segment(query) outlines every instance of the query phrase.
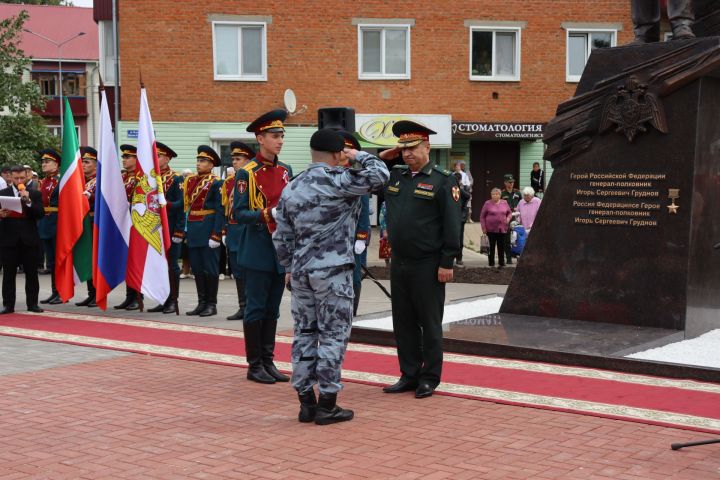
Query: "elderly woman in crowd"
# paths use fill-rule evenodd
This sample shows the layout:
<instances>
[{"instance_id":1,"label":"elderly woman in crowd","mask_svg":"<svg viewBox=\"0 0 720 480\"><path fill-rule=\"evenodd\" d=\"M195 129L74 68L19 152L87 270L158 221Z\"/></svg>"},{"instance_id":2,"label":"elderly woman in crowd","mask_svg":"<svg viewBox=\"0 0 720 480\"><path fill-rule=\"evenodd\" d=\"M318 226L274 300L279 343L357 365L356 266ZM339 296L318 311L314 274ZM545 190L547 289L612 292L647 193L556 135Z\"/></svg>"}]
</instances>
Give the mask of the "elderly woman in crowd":
<instances>
[{"instance_id":1,"label":"elderly woman in crowd","mask_svg":"<svg viewBox=\"0 0 720 480\"><path fill-rule=\"evenodd\" d=\"M519 222L525 229L527 233L531 230L542 200L535 196L535 192L533 188L529 187L525 187L522 192L523 196L523 200L518 203L517 210L519 214Z\"/></svg>"},{"instance_id":2,"label":"elderly woman in crowd","mask_svg":"<svg viewBox=\"0 0 720 480\"><path fill-rule=\"evenodd\" d=\"M504 242L510 220L512 216L512 212L507 202L501 198L501 190L495 187L491 192L491 199L486 201L483 206L480 215L480 221L482 230L484 234L488 235L489 241L488 266L494 266L495 249L497 249L499 260L499 266L504 268L505 262L504 252L505 248Z\"/></svg>"}]
</instances>

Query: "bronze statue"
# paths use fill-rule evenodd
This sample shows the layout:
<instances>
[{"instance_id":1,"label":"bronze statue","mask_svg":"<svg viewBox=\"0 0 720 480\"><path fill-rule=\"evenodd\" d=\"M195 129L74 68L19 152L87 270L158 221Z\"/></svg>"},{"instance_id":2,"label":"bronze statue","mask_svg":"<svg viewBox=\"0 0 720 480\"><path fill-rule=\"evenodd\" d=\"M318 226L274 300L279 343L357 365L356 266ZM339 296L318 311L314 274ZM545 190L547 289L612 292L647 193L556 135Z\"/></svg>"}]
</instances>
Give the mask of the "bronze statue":
<instances>
[{"instance_id":1,"label":"bronze statue","mask_svg":"<svg viewBox=\"0 0 720 480\"><path fill-rule=\"evenodd\" d=\"M641 44L659 41L660 5L660 0L632 0L631 7L635 37L634 44ZM691 39L695 37L691 27L695 19L691 0L668 0L667 5L668 16L672 28L673 40Z\"/></svg>"}]
</instances>

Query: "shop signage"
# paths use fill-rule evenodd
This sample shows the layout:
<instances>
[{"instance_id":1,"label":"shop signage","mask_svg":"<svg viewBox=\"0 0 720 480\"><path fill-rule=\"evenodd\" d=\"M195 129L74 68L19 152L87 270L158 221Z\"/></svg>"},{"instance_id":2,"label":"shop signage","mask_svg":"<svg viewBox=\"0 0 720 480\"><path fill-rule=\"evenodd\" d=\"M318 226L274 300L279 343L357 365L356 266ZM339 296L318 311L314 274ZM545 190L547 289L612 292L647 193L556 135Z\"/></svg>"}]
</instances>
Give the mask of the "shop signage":
<instances>
[{"instance_id":1,"label":"shop signage","mask_svg":"<svg viewBox=\"0 0 720 480\"><path fill-rule=\"evenodd\" d=\"M430 145L435 148L451 148L451 115L432 115L376 114L356 114L355 121L357 132L366 146L386 148L397 145L397 139L392 132L392 127L395 122L402 120L410 120L424 125L438 133L430 136Z\"/></svg>"},{"instance_id":2,"label":"shop signage","mask_svg":"<svg viewBox=\"0 0 720 480\"><path fill-rule=\"evenodd\" d=\"M499 122L452 122L452 135L455 137L475 138L494 139L514 139L518 140L527 139L538 139L542 138L544 129L544 124L540 123Z\"/></svg>"}]
</instances>

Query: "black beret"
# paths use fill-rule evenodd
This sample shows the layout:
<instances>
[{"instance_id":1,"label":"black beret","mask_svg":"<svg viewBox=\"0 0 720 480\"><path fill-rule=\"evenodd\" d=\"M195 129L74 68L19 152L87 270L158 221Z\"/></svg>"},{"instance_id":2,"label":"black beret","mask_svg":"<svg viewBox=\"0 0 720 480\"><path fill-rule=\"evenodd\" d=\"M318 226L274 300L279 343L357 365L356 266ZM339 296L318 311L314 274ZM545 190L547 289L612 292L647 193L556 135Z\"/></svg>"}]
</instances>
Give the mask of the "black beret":
<instances>
[{"instance_id":1,"label":"black beret","mask_svg":"<svg viewBox=\"0 0 720 480\"><path fill-rule=\"evenodd\" d=\"M331 152L341 152L345 147L345 143L343 138L336 130L325 128L317 131L313 134L310 140L310 148L316 151Z\"/></svg>"},{"instance_id":2,"label":"black beret","mask_svg":"<svg viewBox=\"0 0 720 480\"><path fill-rule=\"evenodd\" d=\"M200 145L197 149L197 159L207 160L212 162L215 167L220 165L221 161L220 157L214 149L209 146L205 145Z\"/></svg>"},{"instance_id":3,"label":"black beret","mask_svg":"<svg viewBox=\"0 0 720 480\"><path fill-rule=\"evenodd\" d=\"M165 144L161 142L156 142L156 148L158 155L163 154L171 158L173 158L177 157L177 153Z\"/></svg>"}]
</instances>

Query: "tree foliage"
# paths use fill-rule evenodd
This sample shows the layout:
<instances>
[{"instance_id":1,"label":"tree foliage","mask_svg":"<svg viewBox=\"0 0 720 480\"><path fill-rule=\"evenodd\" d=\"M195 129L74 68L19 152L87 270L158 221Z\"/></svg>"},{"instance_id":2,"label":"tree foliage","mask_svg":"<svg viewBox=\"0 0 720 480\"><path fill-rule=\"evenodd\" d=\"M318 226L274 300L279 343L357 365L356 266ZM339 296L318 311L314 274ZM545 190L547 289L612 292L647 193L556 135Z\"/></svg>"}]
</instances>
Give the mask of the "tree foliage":
<instances>
[{"instance_id":1,"label":"tree foliage","mask_svg":"<svg viewBox=\"0 0 720 480\"><path fill-rule=\"evenodd\" d=\"M2 109L0 113L0 164L29 164L36 167L36 153L39 149L57 146L58 140L51 135L43 119L32 111L33 108L40 109L44 108L46 100L41 93L37 84L31 81L23 82L23 73L29 68L31 61L19 47L23 26L28 17L27 12L23 10L19 14L0 21L0 105Z\"/></svg>"}]
</instances>

